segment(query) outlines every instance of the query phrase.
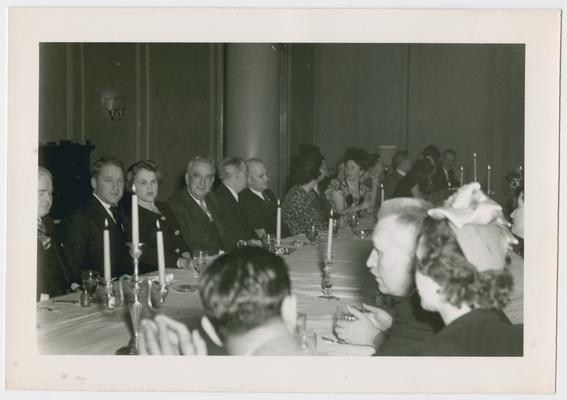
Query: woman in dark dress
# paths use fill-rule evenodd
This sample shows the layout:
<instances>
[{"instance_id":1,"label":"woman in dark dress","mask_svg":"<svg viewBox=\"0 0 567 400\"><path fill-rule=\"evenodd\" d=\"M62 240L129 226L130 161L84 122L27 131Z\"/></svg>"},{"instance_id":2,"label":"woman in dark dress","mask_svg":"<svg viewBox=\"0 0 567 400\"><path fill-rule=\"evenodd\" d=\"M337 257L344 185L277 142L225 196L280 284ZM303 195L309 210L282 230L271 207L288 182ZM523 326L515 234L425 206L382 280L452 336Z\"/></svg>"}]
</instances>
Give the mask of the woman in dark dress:
<instances>
[{"instance_id":1,"label":"woman in dark dress","mask_svg":"<svg viewBox=\"0 0 567 400\"><path fill-rule=\"evenodd\" d=\"M416 284L423 309L438 312L446 326L436 335L419 346L415 354L430 356L521 356L523 352L523 325L513 325L501 310L508 303L513 283L507 253L515 241L504 220L501 207L483 194L478 183L472 183L461 188L456 194L449 198L443 207L430 210L424 224L424 228L418 244L417 256Z\"/></svg>"},{"instance_id":2,"label":"woman in dark dress","mask_svg":"<svg viewBox=\"0 0 567 400\"><path fill-rule=\"evenodd\" d=\"M136 162L127 171L128 188L135 187L138 198L139 228L140 243L143 243L140 261L140 272L144 273L157 270L157 221L163 233L165 264L166 268L191 268L191 255L183 240L180 229L176 220L167 204L156 200L159 188L160 173L157 165L150 160ZM131 233L131 225L127 227L127 231ZM130 218L127 224L131 224Z\"/></svg>"},{"instance_id":3,"label":"woman in dark dress","mask_svg":"<svg viewBox=\"0 0 567 400\"><path fill-rule=\"evenodd\" d=\"M421 156L414 163L409 172L398 182L391 198L404 197L410 197L423 199L427 199L427 196L433 192L433 182L432 178L435 171L435 165L431 157Z\"/></svg>"},{"instance_id":4,"label":"woman in dark dress","mask_svg":"<svg viewBox=\"0 0 567 400\"><path fill-rule=\"evenodd\" d=\"M38 232L37 255L37 279L36 300L42 300L51 297L64 294L70 286L68 279L65 259L61 247L61 243L58 230L52 218L48 215L52 206L53 194L52 174L46 169L39 166L38 173Z\"/></svg>"}]
</instances>

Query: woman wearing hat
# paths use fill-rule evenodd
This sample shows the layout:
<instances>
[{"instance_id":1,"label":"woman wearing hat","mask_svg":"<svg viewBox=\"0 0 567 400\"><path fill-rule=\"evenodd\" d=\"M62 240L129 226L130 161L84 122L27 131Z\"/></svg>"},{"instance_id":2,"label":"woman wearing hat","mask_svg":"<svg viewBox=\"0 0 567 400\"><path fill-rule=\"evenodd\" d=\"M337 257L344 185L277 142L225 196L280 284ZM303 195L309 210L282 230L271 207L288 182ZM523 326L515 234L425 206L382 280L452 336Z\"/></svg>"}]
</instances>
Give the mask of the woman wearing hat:
<instances>
[{"instance_id":1,"label":"woman wearing hat","mask_svg":"<svg viewBox=\"0 0 567 400\"><path fill-rule=\"evenodd\" d=\"M446 201L443 207L429 210L418 245L417 254L416 283L423 309L438 312L446 326L436 335L422 344L415 350L416 355L437 356L521 356L523 352L523 325L513 325L501 310L507 304L514 280L508 269L509 258L506 253L515 241L503 217L501 207L483 194L478 183L473 183L463 187Z\"/></svg>"}]
</instances>

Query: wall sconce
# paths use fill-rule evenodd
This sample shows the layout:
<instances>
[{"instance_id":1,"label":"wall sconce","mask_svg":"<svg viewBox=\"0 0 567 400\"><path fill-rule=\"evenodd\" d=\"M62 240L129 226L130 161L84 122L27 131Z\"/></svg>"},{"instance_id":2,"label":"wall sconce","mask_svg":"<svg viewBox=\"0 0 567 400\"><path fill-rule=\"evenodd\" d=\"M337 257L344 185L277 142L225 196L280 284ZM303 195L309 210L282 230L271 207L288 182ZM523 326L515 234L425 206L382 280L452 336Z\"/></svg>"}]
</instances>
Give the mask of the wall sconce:
<instances>
[{"instance_id":1,"label":"wall sconce","mask_svg":"<svg viewBox=\"0 0 567 400\"><path fill-rule=\"evenodd\" d=\"M104 97L104 107L108 112L110 116L111 120L120 120L126 107L126 97L122 96L116 97Z\"/></svg>"}]
</instances>

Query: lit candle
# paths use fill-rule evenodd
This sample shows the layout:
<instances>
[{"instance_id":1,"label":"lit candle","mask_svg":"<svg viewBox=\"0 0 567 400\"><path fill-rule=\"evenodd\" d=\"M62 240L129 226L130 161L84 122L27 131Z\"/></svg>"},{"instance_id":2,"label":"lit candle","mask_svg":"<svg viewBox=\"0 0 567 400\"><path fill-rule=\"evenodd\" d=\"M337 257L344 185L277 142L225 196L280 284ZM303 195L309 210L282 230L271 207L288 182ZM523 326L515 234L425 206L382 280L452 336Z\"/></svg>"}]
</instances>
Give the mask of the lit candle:
<instances>
[{"instance_id":1,"label":"lit candle","mask_svg":"<svg viewBox=\"0 0 567 400\"><path fill-rule=\"evenodd\" d=\"M109 219L105 218L105 224L103 232L103 241L104 255L103 259L104 263L104 276L105 282L109 282L111 279L111 269L110 248L109 231L108 220Z\"/></svg>"},{"instance_id":2,"label":"lit candle","mask_svg":"<svg viewBox=\"0 0 567 400\"><path fill-rule=\"evenodd\" d=\"M384 187L382 183L382 182L379 183L381 194L381 198L380 207L383 204L384 200L385 193L384 192Z\"/></svg>"},{"instance_id":3,"label":"lit candle","mask_svg":"<svg viewBox=\"0 0 567 400\"><path fill-rule=\"evenodd\" d=\"M156 220L157 233L156 234L157 250L159 282L161 286L165 285L165 263L164 250L163 233L159 224L159 220Z\"/></svg>"},{"instance_id":4,"label":"lit candle","mask_svg":"<svg viewBox=\"0 0 567 400\"><path fill-rule=\"evenodd\" d=\"M276 246L280 246L281 244L281 208L280 201L278 198L277 203L277 219L276 238Z\"/></svg>"},{"instance_id":5,"label":"lit candle","mask_svg":"<svg viewBox=\"0 0 567 400\"><path fill-rule=\"evenodd\" d=\"M330 211L330 216L328 226L328 231L327 252L327 260L331 260L332 256L332 247L333 227L333 210Z\"/></svg>"},{"instance_id":6,"label":"lit candle","mask_svg":"<svg viewBox=\"0 0 567 400\"><path fill-rule=\"evenodd\" d=\"M478 181L477 176L477 154L475 153L473 153L473 172L474 182L476 182Z\"/></svg>"},{"instance_id":7,"label":"lit candle","mask_svg":"<svg viewBox=\"0 0 567 400\"><path fill-rule=\"evenodd\" d=\"M519 178L522 179L523 179L523 167L521 166L520 165L518 169L519 171Z\"/></svg>"},{"instance_id":8,"label":"lit candle","mask_svg":"<svg viewBox=\"0 0 567 400\"><path fill-rule=\"evenodd\" d=\"M491 191L491 165L488 165L487 170L487 194L490 195Z\"/></svg>"},{"instance_id":9,"label":"lit candle","mask_svg":"<svg viewBox=\"0 0 567 400\"><path fill-rule=\"evenodd\" d=\"M139 229L138 206L138 197L136 191L135 185L132 185L132 196L131 200L132 210L132 242L133 248L137 247L139 243Z\"/></svg>"},{"instance_id":10,"label":"lit candle","mask_svg":"<svg viewBox=\"0 0 567 400\"><path fill-rule=\"evenodd\" d=\"M462 187L464 184L464 167L462 166L460 166L460 183Z\"/></svg>"}]
</instances>

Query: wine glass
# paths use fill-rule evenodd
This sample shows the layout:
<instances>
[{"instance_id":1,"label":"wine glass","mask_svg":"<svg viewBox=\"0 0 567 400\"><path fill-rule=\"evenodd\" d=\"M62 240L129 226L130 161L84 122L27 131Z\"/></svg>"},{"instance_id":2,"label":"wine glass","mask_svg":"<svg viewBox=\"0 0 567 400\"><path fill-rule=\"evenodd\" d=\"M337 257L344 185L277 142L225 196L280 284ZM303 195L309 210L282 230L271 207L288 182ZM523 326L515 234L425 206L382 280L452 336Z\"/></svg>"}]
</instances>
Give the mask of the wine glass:
<instances>
[{"instance_id":1,"label":"wine glass","mask_svg":"<svg viewBox=\"0 0 567 400\"><path fill-rule=\"evenodd\" d=\"M84 289L87 293L90 299L92 300L99 283L99 273L94 270L86 270L81 272L82 285Z\"/></svg>"},{"instance_id":2,"label":"wine glass","mask_svg":"<svg viewBox=\"0 0 567 400\"><path fill-rule=\"evenodd\" d=\"M359 222L359 220L358 213L352 213L347 215L347 223L349 227L353 230L355 229Z\"/></svg>"},{"instance_id":3,"label":"wine glass","mask_svg":"<svg viewBox=\"0 0 567 400\"><path fill-rule=\"evenodd\" d=\"M301 353L309 355L314 355L317 348L317 336L315 332L305 331L306 332L296 334L295 338L298 345L300 349Z\"/></svg>"},{"instance_id":4,"label":"wine glass","mask_svg":"<svg viewBox=\"0 0 567 400\"><path fill-rule=\"evenodd\" d=\"M306 330L307 315L304 313L299 313L297 314L296 323L296 334L303 334Z\"/></svg>"},{"instance_id":5,"label":"wine glass","mask_svg":"<svg viewBox=\"0 0 567 400\"><path fill-rule=\"evenodd\" d=\"M305 233L308 240L309 240L310 244L316 244L317 236L318 238L319 231L318 227L314 224L307 229Z\"/></svg>"},{"instance_id":6,"label":"wine glass","mask_svg":"<svg viewBox=\"0 0 567 400\"><path fill-rule=\"evenodd\" d=\"M204 250L196 250L193 254L193 255L194 277L198 278L199 277L201 272L204 268L206 264L206 260L208 256L208 252Z\"/></svg>"}]
</instances>

